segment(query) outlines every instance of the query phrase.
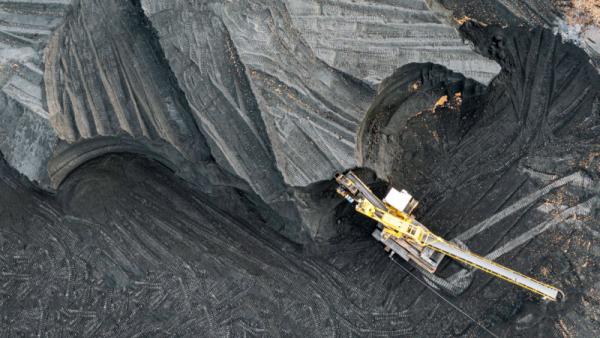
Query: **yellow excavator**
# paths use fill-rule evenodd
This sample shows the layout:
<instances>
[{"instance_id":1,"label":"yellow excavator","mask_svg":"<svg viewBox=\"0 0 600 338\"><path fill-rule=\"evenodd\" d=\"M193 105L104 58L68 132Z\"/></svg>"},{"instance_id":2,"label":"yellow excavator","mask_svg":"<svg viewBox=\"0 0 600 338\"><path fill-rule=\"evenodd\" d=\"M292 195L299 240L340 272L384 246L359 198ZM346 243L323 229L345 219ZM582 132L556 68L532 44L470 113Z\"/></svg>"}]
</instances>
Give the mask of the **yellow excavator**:
<instances>
[{"instance_id":1,"label":"yellow excavator","mask_svg":"<svg viewBox=\"0 0 600 338\"><path fill-rule=\"evenodd\" d=\"M415 219L412 213L419 203L405 190L398 191L392 187L382 201L350 170L345 174L338 173L335 178L338 185L336 191L353 205L358 212L378 222L378 229L373 232L373 236L385 245L386 251L390 252L390 256L397 255L430 273L434 274L445 255L469 266L476 268L521 287L541 296L546 300L556 301L564 298L564 293L559 289L536 280L473 253L436 235Z\"/></svg>"}]
</instances>

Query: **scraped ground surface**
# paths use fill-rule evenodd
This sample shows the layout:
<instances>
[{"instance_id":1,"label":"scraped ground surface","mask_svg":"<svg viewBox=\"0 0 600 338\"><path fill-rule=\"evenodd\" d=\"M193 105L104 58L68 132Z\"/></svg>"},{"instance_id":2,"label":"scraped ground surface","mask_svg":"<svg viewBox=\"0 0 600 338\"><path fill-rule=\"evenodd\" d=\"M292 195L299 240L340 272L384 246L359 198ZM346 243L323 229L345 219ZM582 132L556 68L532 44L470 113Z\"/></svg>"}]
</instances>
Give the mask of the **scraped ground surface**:
<instances>
[{"instance_id":1,"label":"scraped ground surface","mask_svg":"<svg viewBox=\"0 0 600 338\"><path fill-rule=\"evenodd\" d=\"M84 58L75 55L97 42L121 38L141 42L123 70L151 76L156 82L138 80L128 93L145 102L148 97L162 97L166 106L138 110L147 120L178 120L182 125L169 131L159 122L154 129L166 132L153 140L166 139L197 167L228 167L232 177L201 169L193 181L175 173L184 162L173 157L170 169L146 157L114 152L131 150L123 133L110 134L109 154L92 160L96 148L63 146L82 155L82 166L67 155L64 160L70 169L56 194L43 192L16 172L21 167L0 160L0 336L337 336L486 336L486 332L418 281L425 278L404 262L394 263L370 236L374 225L351 210L335 194L329 173L355 164L368 168L356 170L381 193L389 183L412 192L422 202L416 216L445 238L462 240L472 250L562 289L568 297L561 303L545 303L526 291L446 259L439 276L461 285L460 295L446 297L500 337L600 336L600 225L597 220L600 208L600 77L583 50L562 41L549 30L465 24L460 30L480 54L462 47L457 51L503 68L487 87L462 75L463 67L446 67L437 64L394 62L394 74L366 74L353 56L329 60L339 71L313 57L310 47L326 52L328 38L345 43L332 46L341 54L352 42L343 34L318 40L313 29L294 31L288 23L312 20L323 28L328 21L290 0L291 17L282 2L262 0L262 6L249 6L250 1L193 6L192 2L143 1L148 19L143 18L139 1L79 1L52 42L44 75L51 75L45 89L55 89L67 117L76 112L64 93L89 86L102 102L106 84L92 76L69 79L63 74L73 64L105 66L93 53ZM290 136L313 128L312 113L322 113L321 104L333 107L326 115L338 118L352 110L353 122L343 138L328 139L302 134L309 141L295 144ZM264 112L276 117L298 113L308 103L316 103L298 118L303 128L267 130ZM301 226L276 214L301 210L314 238L299 246L289 238ZM306 83L306 94L294 100L261 82L271 77L293 83ZM325 165L310 158L313 147L343 145L344 161ZM283 57L275 64L254 56L262 33L279 37L271 54ZM290 162L303 170L315 166L309 180L301 180L280 163ZM332 14L356 10L349 1L325 1ZM212 57L200 57L203 53L180 54L189 44L178 37L189 33L197 51L212 50ZM213 125L210 137L227 136L223 153L199 129ZM81 23L102 22L88 35L79 30ZM219 101L205 99L229 91L236 94ZM377 0L374 7L380 14L391 1ZM264 133L285 131L282 143ZM455 52L457 33L445 26ZM131 51L125 42L105 51ZM288 158L297 145L306 145L305 151ZM365 14L366 27L382 27ZM232 80L227 91L214 79ZM125 107L133 102L124 95L116 95ZM214 34L194 41L197 31ZM164 107L172 108L170 118L163 117ZM415 10L401 9L400 15L413 15ZM253 129L254 120L259 133L239 132ZM106 17L122 24L118 30ZM152 53L164 49L164 59ZM152 62L137 62L145 54ZM16 106L8 94L7 107ZM140 28L151 23L156 31ZM82 73L102 74L92 68Z\"/></svg>"},{"instance_id":2,"label":"scraped ground surface","mask_svg":"<svg viewBox=\"0 0 600 338\"><path fill-rule=\"evenodd\" d=\"M294 334L311 336L341 334L415 334L416 324L428 313L406 311L407 301L397 301L410 294L413 300L417 294L397 287L406 277L390 264L368 238L361 238L331 246L318 254L303 253L275 233L268 231L249 213L243 222L235 219L219 207L225 205L224 199L213 199L192 190L163 168L145 160L130 157L110 156L91 163L70 177L62 193L55 198L37 193L2 165L2 221L0 251L2 298L2 334L7 336L40 334L54 336L77 335L144 336L186 335L225 336ZM459 332L469 328L469 324L460 318L443 323ZM440 316L454 316L446 311L437 311ZM229 196L228 205L240 202Z\"/></svg>"},{"instance_id":3,"label":"scraped ground surface","mask_svg":"<svg viewBox=\"0 0 600 338\"><path fill-rule=\"evenodd\" d=\"M232 192L226 196L209 196L196 192L155 162L130 156L112 155L92 162L70 176L58 196L50 196L36 191L3 164L1 170L0 284L1 334L5 336L32 335L61 336L181 336L273 336L286 335L331 336L399 335L404 336L482 336L484 332L433 294L391 261L369 235L369 224L342 211L342 225L351 230L331 244L301 249L266 227L243 203L249 203ZM596 265L598 253L586 227L559 227L549 232L504 262L516 268L542 276L544 267L553 272L551 280L559 282L570 297L564 304L545 304L525 292L482 274L477 274L470 289L460 297L451 299L497 333L509 336L540 334L558 336L567 329L593 334L598 298L594 287L588 289L598 277Z\"/></svg>"}]
</instances>

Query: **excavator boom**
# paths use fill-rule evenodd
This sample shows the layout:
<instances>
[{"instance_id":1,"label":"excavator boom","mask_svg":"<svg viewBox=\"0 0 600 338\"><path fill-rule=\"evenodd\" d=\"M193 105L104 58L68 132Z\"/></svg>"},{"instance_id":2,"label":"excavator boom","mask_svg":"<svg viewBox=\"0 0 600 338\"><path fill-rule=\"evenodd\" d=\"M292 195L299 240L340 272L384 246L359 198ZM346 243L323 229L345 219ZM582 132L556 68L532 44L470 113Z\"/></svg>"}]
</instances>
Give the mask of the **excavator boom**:
<instances>
[{"instance_id":1,"label":"excavator boom","mask_svg":"<svg viewBox=\"0 0 600 338\"><path fill-rule=\"evenodd\" d=\"M341 174L336 175L336 180L339 184L337 192L355 205L356 211L376 221L381 229L374 232L374 237L384 243L387 249L414 263L433 274L444 255L526 289L541 296L545 299L556 301L564 296L561 290L549 285L545 284L469 251L434 234L414 218L411 213L418 203L405 191L399 191L392 189L382 202L353 172L349 172L345 175ZM443 255L434 255L434 251Z\"/></svg>"}]
</instances>

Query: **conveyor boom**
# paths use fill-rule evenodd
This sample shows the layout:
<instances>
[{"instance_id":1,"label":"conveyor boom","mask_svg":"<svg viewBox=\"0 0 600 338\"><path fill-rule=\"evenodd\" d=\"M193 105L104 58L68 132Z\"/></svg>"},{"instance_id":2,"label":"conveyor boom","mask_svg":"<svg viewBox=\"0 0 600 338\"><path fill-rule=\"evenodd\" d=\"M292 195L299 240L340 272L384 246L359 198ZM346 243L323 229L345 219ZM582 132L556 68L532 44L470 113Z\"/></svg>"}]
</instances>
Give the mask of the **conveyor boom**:
<instances>
[{"instance_id":1,"label":"conveyor boom","mask_svg":"<svg viewBox=\"0 0 600 338\"><path fill-rule=\"evenodd\" d=\"M433 241L427 244L431 248L466 264L473 266L490 274L531 291L540 295L547 299L555 300L563 296L561 290L535 280L522 274L468 251L464 250L453 244L445 241Z\"/></svg>"},{"instance_id":2,"label":"conveyor boom","mask_svg":"<svg viewBox=\"0 0 600 338\"><path fill-rule=\"evenodd\" d=\"M418 203L412 196L405 191L398 191L392 188L384 200L380 200L354 173L349 172L345 175L341 174L336 175L336 181L340 184L336 191L354 205L356 211L378 222L381 226L381 231L377 230L372 234L376 239L384 244L391 255L396 254L430 272L434 273L445 255L542 296L546 299L556 301L564 296L561 290L552 286L545 284L464 249L434 234L426 227L414 218L411 213Z\"/></svg>"}]
</instances>

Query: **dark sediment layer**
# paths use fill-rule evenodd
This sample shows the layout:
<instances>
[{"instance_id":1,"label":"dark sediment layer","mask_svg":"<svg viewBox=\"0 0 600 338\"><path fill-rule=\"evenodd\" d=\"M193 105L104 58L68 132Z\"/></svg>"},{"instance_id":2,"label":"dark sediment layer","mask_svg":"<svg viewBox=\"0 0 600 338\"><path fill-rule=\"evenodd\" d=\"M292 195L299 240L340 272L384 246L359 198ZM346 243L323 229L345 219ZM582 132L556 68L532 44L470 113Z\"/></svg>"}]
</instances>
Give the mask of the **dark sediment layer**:
<instances>
[{"instance_id":1,"label":"dark sediment layer","mask_svg":"<svg viewBox=\"0 0 600 338\"><path fill-rule=\"evenodd\" d=\"M284 237L291 231L276 209L265 204L266 191L288 192L280 176L265 176L251 188L244 184L217 184L207 177L202 191L173 175L178 165L156 156L164 164L131 155L109 155L65 171L64 182L55 196L39 191L1 161L0 166L0 335L93 336L226 336L258 335L341 336L483 336L483 331L386 258L386 253L369 236L373 226L335 198L332 181L317 181L292 191L307 222L324 225L311 228L313 238L330 238L325 242L296 245ZM361 125L357 147L364 176L382 192L387 185L374 176L411 191L423 203L417 214L423 222L445 237L461 239L473 250L563 289L568 296L564 303L543 303L525 291L476 271L469 286L460 296L450 299L496 333L506 336L598 336L600 300L598 293L598 202L600 79L585 53L544 29L482 27L467 23L461 30L483 54L495 60L504 68L487 88L437 64L407 64L383 82ZM256 104L246 93L250 85L235 67L240 60L235 60L229 71L235 75L225 91L205 68L198 68L215 93L236 93L236 100L224 102L245 113L258 114ZM151 157L157 152L135 151L107 138L80 145L95 150L105 139L111 152L133 152ZM212 11L199 11L210 20L202 22L221 36L229 36ZM447 260L440 269L442 277L463 276L463 266ZM185 120L192 118L179 91L163 87L176 100ZM244 162L227 170L258 173L260 165ZM258 147L264 130L253 136L229 134L228 139L251 138ZM158 12L169 25L178 25L167 12ZM102 102L114 104L116 98L101 91ZM71 31L72 43L89 43ZM347 83L349 94L363 87ZM84 3L94 13L99 2ZM172 142L175 148L184 149L187 142ZM164 68L158 77L172 80ZM188 90L200 85L189 79ZM231 144L239 151L248 150L239 144ZM267 150L263 156L271 160L274 155ZM208 103L196 97L198 107ZM270 16L285 17L282 10ZM373 94L365 85L366 98ZM195 139L205 137L194 130ZM72 158L66 150L65 164ZM64 54L64 62L75 56ZM156 139L169 139L168 133ZM209 155L201 158L212 163Z\"/></svg>"}]
</instances>

